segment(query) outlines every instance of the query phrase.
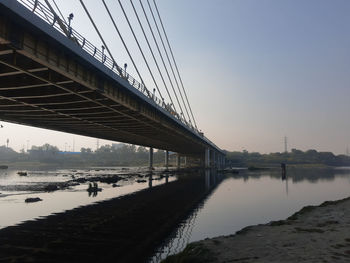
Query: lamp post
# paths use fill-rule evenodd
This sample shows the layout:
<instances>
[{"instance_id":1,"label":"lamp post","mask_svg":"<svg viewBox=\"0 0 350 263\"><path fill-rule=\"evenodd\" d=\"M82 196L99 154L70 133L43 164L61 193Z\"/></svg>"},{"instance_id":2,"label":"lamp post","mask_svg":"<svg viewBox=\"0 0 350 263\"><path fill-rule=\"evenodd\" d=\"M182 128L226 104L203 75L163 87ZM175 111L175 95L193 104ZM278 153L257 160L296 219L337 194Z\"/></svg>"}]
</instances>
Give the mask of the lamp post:
<instances>
[{"instance_id":1,"label":"lamp post","mask_svg":"<svg viewBox=\"0 0 350 263\"><path fill-rule=\"evenodd\" d=\"M71 13L68 18L68 27L69 37L71 37L72 32L71 23L71 19L72 21L74 17L73 13Z\"/></svg>"}]
</instances>

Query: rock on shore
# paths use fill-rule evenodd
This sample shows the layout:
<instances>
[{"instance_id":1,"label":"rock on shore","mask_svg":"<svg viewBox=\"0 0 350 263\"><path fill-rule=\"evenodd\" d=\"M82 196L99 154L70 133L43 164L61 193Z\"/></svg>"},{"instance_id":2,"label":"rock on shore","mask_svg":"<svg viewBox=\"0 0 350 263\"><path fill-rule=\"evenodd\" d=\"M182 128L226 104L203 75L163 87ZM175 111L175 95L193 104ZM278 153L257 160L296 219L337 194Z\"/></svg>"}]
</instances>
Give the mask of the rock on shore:
<instances>
[{"instance_id":1,"label":"rock on shore","mask_svg":"<svg viewBox=\"0 0 350 263\"><path fill-rule=\"evenodd\" d=\"M247 227L238 232L234 235L212 238L189 244L184 251L174 256L168 257L164 262L247 262L350 262L350 198L337 201L328 201L318 206L309 206L305 207L287 219L279 221L274 221L267 224Z\"/></svg>"}]
</instances>

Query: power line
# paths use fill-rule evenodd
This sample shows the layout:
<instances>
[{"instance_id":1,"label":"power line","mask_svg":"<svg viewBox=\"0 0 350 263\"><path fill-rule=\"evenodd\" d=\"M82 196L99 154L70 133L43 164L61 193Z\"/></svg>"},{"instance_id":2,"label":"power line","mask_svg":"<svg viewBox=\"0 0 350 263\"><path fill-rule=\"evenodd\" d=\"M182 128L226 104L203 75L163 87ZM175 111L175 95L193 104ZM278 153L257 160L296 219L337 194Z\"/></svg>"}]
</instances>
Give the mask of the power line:
<instances>
[{"instance_id":1,"label":"power line","mask_svg":"<svg viewBox=\"0 0 350 263\"><path fill-rule=\"evenodd\" d=\"M182 86L186 99L187 102L193 119L194 123L196 127L196 129L198 129L197 126L192 110L186 93L181 76L180 75L177 64L174 57L173 52L164 27L162 20L160 16L160 14L156 3L155 0L153 0L158 16L167 42L171 53L171 55L173 59L176 70L180 80L180 82Z\"/></svg>"},{"instance_id":2,"label":"power line","mask_svg":"<svg viewBox=\"0 0 350 263\"><path fill-rule=\"evenodd\" d=\"M172 66L172 65L169 58L168 53L165 47L164 42L162 37L157 23L154 15L153 11L149 2L149 0L147 0L148 6L149 8L154 22L160 39L166 56L172 72L175 79L176 84L177 82ZM185 105L184 102L181 91L180 90L178 85L177 83L178 90L182 99L183 104ZM182 115L183 115L182 108L178 100L177 100L181 110ZM170 81L172 86L173 86L172 82L169 76L169 81ZM174 91L174 92L177 98L177 96L175 90ZM183 117L185 117L184 115Z\"/></svg>"},{"instance_id":3,"label":"power line","mask_svg":"<svg viewBox=\"0 0 350 263\"><path fill-rule=\"evenodd\" d=\"M133 35L139 49L145 62L151 76L155 85L162 100L163 102L164 100L164 98L163 98L156 81L150 68L146 58L139 43L134 31L126 13L120 0L118 0L118 1L123 13L126 20Z\"/></svg>"},{"instance_id":4,"label":"power line","mask_svg":"<svg viewBox=\"0 0 350 263\"><path fill-rule=\"evenodd\" d=\"M152 49L145 32L141 22L138 15L137 11L132 1L133 0L130 0L132 6L135 14L137 18L139 24L141 28L146 41L153 58L159 73L168 95L171 102L173 105L173 102L167 87L167 85L165 81L154 54ZM164 100L163 101L164 103Z\"/></svg>"}]
</instances>

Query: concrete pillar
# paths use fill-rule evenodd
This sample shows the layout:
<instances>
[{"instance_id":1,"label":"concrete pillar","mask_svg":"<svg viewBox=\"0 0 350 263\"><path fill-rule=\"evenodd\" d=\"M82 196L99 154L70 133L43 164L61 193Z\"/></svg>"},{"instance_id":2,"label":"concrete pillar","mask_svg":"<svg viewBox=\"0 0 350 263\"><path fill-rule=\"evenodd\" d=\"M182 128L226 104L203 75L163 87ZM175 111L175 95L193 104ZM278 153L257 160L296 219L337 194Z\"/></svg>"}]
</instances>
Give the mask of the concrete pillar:
<instances>
[{"instance_id":1,"label":"concrete pillar","mask_svg":"<svg viewBox=\"0 0 350 263\"><path fill-rule=\"evenodd\" d=\"M210 188L210 184L211 186L210 181L210 173L211 173L210 169L206 169L205 172L205 186L208 191Z\"/></svg>"},{"instance_id":2,"label":"concrete pillar","mask_svg":"<svg viewBox=\"0 0 350 263\"><path fill-rule=\"evenodd\" d=\"M180 154L177 154L176 161L177 169L180 169Z\"/></svg>"},{"instance_id":3,"label":"concrete pillar","mask_svg":"<svg viewBox=\"0 0 350 263\"><path fill-rule=\"evenodd\" d=\"M216 168L216 153L213 149L213 167Z\"/></svg>"},{"instance_id":4,"label":"concrete pillar","mask_svg":"<svg viewBox=\"0 0 350 263\"><path fill-rule=\"evenodd\" d=\"M165 165L166 171L168 171L169 163L169 152L167 149L165 152Z\"/></svg>"},{"instance_id":5,"label":"concrete pillar","mask_svg":"<svg viewBox=\"0 0 350 263\"><path fill-rule=\"evenodd\" d=\"M153 176L152 171L149 176L149 188L152 188Z\"/></svg>"},{"instance_id":6,"label":"concrete pillar","mask_svg":"<svg viewBox=\"0 0 350 263\"><path fill-rule=\"evenodd\" d=\"M150 147L149 152L149 168L152 172L153 168L153 149L154 148Z\"/></svg>"},{"instance_id":7,"label":"concrete pillar","mask_svg":"<svg viewBox=\"0 0 350 263\"><path fill-rule=\"evenodd\" d=\"M184 159L184 166L187 167L187 156L185 156Z\"/></svg>"},{"instance_id":8,"label":"concrete pillar","mask_svg":"<svg viewBox=\"0 0 350 263\"><path fill-rule=\"evenodd\" d=\"M205 168L210 168L210 150L211 149L207 148L205 150L205 158L204 162Z\"/></svg>"}]
</instances>

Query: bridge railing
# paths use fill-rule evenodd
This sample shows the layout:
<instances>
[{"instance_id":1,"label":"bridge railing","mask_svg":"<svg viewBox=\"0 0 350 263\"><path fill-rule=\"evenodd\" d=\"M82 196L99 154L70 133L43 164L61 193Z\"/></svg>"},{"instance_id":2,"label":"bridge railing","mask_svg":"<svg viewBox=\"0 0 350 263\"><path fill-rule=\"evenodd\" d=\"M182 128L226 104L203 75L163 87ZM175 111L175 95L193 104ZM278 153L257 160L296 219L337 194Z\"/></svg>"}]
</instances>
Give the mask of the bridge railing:
<instances>
[{"instance_id":1,"label":"bridge railing","mask_svg":"<svg viewBox=\"0 0 350 263\"><path fill-rule=\"evenodd\" d=\"M199 135L199 132L192 124L188 122L179 114L172 108L170 104L165 103L164 101L160 99L153 93L148 90L144 84L139 82L128 73L114 61L110 58L104 54L104 49L102 46L102 51L95 46L84 37L71 27L64 21L58 17L58 15L54 13L44 4L37 0L16 0L30 10L57 30L65 36L70 39L78 45L85 51L116 74L122 78L128 81L129 84L138 90L148 98L148 99L153 101L159 106L171 114L175 118L181 122L192 130Z\"/></svg>"}]
</instances>

